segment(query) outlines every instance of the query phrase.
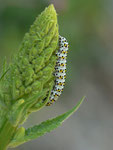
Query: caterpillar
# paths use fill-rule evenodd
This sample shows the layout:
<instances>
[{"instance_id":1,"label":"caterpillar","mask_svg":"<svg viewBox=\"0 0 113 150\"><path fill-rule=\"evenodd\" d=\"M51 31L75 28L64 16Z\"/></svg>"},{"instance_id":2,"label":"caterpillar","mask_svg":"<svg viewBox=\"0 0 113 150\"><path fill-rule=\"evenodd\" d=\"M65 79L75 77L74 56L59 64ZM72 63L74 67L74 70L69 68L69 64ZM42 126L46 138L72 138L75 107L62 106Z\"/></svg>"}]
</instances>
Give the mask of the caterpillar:
<instances>
[{"instance_id":1,"label":"caterpillar","mask_svg":"<svg viewBox=\"0 0 113 150\"><path fill-rule=\"evenodd\" d=\"M55 102L61 94L64 88L66 75L66 61L68 50L68 48L69 46L67 41L66 38L65 38L61 36L59 36L59 49L57 53L56 54L57 58L58 56L55 68L55 74L54 72L55 80L55 84L51 92L50 96L49 101L46 105L47 106L49 106Z\"/></svg>"}]
</instances>

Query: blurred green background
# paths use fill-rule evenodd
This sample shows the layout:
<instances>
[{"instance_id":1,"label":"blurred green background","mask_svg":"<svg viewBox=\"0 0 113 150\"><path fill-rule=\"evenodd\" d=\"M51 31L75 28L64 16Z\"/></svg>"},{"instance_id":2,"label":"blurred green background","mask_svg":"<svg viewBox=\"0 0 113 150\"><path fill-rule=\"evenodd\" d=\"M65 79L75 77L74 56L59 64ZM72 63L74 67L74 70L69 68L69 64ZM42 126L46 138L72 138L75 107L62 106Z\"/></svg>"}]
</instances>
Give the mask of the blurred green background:
<instances>
[{"instance_id":1,"label":"blurred green background","mask_svg":"<svg viewBox=\"0 0 113 150\"><path fill-rule=\"evenodd\" d=\"M24 125L26 127L30 126L62 113L73 107L82 96L86 95L87 99L76 113L59 128L52 132L46 135L35 140L20 146L14 150L60 150L64 149L67 150L113 150L113 1L111 0L51 0L5 0L0 0L0 66L2 66L3 57L7 56L7 61L10 62L11 57L15 51L17 51L25 33L28 31L30 26L38 15L43 11L45 7L52 3L54 4L58 14L59 30L61 35L67 38L70 46L69 50L67 68L67 76L65 89L62 95L56 104L50 107L46 107L38 112L31 114L28 120Z\"/></svg>"}]
</instances>

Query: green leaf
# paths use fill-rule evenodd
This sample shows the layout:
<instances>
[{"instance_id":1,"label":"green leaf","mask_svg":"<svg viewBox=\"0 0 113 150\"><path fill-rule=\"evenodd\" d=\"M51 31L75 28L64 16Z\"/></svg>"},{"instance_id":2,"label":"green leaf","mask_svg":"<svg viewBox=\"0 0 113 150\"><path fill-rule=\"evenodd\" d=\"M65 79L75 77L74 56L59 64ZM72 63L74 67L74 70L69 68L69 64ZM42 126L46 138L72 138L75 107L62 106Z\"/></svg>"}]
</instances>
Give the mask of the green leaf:
<instances>
[{"instance_id":1,"label":"green leaf","mask_svg":"<svg viewBox=\"0 0 113 150\"><path fill-rule=\"evenodd\" d=\"M15 147L19 145L29 141L37 138L57 128L58 127L68 118L75 112L77 111L77 110L80 106L85 98L84 96L77 104L77 105L67 112L57 117L46 121L41 123L41 124L33 126L33 127L26 129L25 133L26 134L22 136L24 137L20 136L20 138L17 138L17 135L15 139L15 136L14 138L11 142L9 146L11 147Z\"/></svg>"}]
</instances>

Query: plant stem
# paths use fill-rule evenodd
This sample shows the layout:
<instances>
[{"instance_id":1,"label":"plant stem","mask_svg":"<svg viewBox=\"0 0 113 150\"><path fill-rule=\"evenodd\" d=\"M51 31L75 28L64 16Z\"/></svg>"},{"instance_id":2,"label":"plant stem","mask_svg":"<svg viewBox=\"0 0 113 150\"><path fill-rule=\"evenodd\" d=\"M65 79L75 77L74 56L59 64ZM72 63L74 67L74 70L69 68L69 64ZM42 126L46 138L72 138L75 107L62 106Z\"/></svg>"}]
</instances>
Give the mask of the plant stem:
<instances>
[{"instance_id":1,"label":"plant stem","mask_svg":"<svg viewBox=\"0 0 113 150\"><path fill-rule=\"evenodd\" d=\"M12 126L12 125L6 118L6 120L3 125L1 129L0 130L0 150L6 150L8 146L8 144L9 144L12 137L17 128L17 127Z\"/></svg>"}]
</instances>

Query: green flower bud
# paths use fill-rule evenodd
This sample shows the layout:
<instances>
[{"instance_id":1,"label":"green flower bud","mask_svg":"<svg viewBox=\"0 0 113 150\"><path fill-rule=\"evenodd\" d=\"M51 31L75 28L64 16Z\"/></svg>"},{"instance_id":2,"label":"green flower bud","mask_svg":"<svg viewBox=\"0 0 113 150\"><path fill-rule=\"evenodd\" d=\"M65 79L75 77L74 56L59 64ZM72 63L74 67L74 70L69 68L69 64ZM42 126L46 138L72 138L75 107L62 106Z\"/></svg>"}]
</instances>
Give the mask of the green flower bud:
<instances>
[{"instance_id":1,"label":"green flower bud","mask_svg":"<svg viewBox=\"0 0 113 150\"><path fill-rule=\"evenodd\" d=\"M26 99L30 96L31 96L35 93L43 91L45 89L45 85L47 84L46 89L50 90L50 84L54 79L53 74L56 61L56 58L55 53L57 49L58 41L58 35L59 37L58 30L57 17L56 12L53 6L54 5L51 5L43 11L36 19L34 23L30 28L29 33L26 33L22 43L17 54L14 57L8 71L7 76L5 79L5 81L7 85L3 89L4 94L9 96L6 100L11 102L9 103L14 103L19 99L23 98Z\"/></svg>"}]
</instances>

